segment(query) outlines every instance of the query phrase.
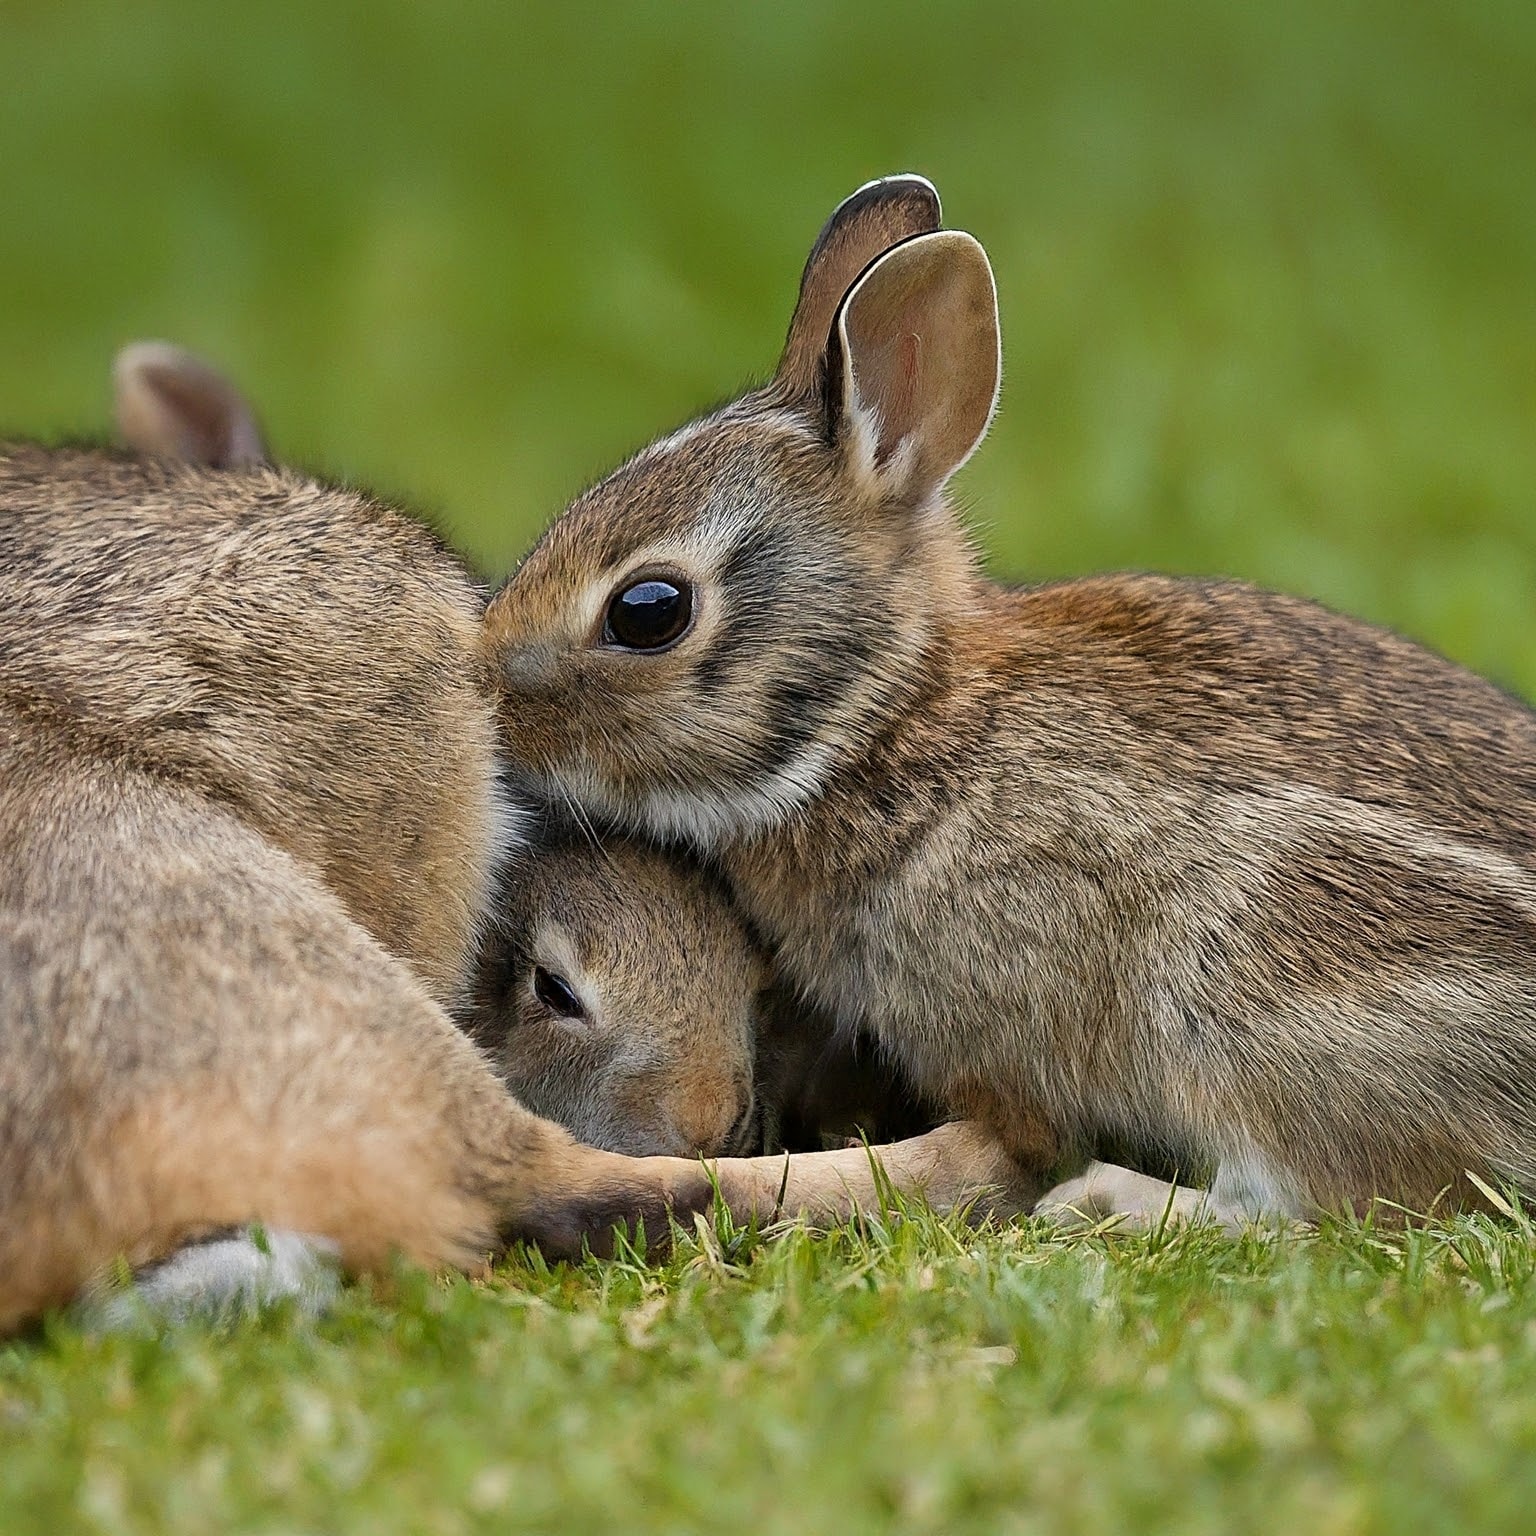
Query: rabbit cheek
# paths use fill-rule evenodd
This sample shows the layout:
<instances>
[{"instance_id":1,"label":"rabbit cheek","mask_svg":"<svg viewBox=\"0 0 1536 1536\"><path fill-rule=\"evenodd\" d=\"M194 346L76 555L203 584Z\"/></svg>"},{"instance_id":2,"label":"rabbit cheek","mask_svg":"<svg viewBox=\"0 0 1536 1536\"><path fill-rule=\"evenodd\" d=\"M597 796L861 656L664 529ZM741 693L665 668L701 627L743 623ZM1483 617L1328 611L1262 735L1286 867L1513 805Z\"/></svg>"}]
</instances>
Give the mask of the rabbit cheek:
<instances>
[{"instance_id":1,"label":"rabbit cheek","mask_svg":"<svg viewBox=\"0 0 1536 1536\"><path fill-rule=\"evenodd\" d=\"M524 1024L510 1035L502 1051L501 1074L512 1094L534 1112L560 1123L580 1139L592 1145L606 1145L607 1117L602 1087L608 1064L601 1050L584 1044L569 1030L554 1024Z\"/></svg>"}]
</instances>

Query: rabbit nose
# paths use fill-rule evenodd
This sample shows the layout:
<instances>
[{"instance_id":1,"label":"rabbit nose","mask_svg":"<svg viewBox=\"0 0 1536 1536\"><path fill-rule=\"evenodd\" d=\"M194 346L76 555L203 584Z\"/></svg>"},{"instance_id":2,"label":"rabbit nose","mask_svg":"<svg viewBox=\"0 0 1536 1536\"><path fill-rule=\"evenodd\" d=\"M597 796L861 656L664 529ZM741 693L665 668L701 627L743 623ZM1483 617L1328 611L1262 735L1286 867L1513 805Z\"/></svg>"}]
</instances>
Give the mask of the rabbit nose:
<instances>
[{"instance_id":1,"label":"rabbit nose","mask_svg":"<svg viewBox=\"0 0 1536 1536\"><path fill-rule=\"evenodd\" d=\"M511 687L522 690L536 690L549 685L556 670L557 654L553 646L546 643L536 643L509 649L499 658L504 682Z\"/></svg>"}]
</instances>

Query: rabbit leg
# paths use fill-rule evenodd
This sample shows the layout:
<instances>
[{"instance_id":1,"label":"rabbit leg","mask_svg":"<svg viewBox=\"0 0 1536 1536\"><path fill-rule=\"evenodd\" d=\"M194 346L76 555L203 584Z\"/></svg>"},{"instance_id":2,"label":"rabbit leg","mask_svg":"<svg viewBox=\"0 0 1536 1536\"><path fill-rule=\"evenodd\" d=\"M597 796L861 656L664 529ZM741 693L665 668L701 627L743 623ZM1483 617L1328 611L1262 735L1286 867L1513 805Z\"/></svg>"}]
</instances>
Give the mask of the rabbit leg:
<instances>
[{"instance_id":1,"label":"rabbit leg","mask_svg":"<svg viewBox=\"0 0 1536 1536\"><path fill-rule=\"evenodd\" d=\"M882 1210L888 1192L923 1199L936 1211L949 1211L968 1205L1003 1218L1029 1210L1039 1195L1042 1180L1014 1160L994 1136L975 1121L948 1123L917 1137L882 1146L857 1146L823 1152L718 1160L709 1165L727 1206L738 1219L800 1217L814 1223L840 1223L859 1213Z\"/></svg>"},{"instance_id":2,"label":"rabbit leg","mask_svg":"<svg viewBox=\"0 0 1536 1536\"><path fill-rule=\"evenodd\" d=\"M1126 1229L1145 1229L1168 1221L1198 1223L1211 1221L1235 1232L1243 1222L1242 1212L1217 1206L1210 1191L1181 1186L1132 1171L1118 1165L1093 1162L1082 1173L1053 1187L1037 1204L1034 1213L1065 1229L1111 1222Z\"/></svg>"}]
</instances>

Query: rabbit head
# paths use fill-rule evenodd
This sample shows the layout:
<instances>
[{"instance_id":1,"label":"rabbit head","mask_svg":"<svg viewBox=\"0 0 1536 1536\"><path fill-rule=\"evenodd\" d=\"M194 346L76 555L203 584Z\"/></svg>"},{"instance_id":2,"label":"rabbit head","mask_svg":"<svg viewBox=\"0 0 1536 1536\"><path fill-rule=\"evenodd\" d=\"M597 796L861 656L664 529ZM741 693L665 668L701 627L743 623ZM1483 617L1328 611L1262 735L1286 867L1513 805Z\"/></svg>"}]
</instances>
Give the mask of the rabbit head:
<instances>
[{"instance_id":1,"label":"rabbit head","mask_svg":"<svg viewBox=\"0 0 1536 1536\"><path fill-rule=\"evenodd\" d=\"M519 859L507 874L507 890L483 946L463 1027L489 1052L496 1071L527 1107L558 1121L589 1145L630 1154L726 1154L755 1148L754 1039L766 969L745 927L716 881L689 864L617 838L599 844L563 839Z\"/></svg>"},{"instance_id":2,"label":"rabbit head","mask_svg":"<svg viewBox=\"0 0 1536 1536\"><path fill-rule=\"evenodd\" d=\"M768 385L656 442L585 494L550 528L490 606L488 637L504 691L503 722L509 751L535 780L634 829L708 846L769 829L814 796L844 755L875 732L950 610L966 603L976 577L969 545L941 491L983 437L995 405L1000 367L996 295L986 253L968 234L940 230L938 196L923 178L902 175L865 186L837 209L813 246L780 365Z\"/></svg>"}]
</instances>

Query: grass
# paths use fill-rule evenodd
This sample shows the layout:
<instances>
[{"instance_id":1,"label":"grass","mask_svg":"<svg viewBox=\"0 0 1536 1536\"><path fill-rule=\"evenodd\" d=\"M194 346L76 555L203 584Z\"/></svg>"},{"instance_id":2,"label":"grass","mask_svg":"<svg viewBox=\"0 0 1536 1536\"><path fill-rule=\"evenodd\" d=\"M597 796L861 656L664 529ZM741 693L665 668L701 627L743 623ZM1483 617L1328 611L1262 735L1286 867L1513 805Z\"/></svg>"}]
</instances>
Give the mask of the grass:
<instances>
[{"instance_id":1,"label":"grass","mask_svg":"<svg viewBox=\"0 0 1536 1536\"><path fill-rule=\"evenodd\" d=\"M1025 1227L978 1233L922 1215L817 1238L797 1232L765 1245L690 1242L665 1265L508 1263L487 1283L434 1283L417 1274L350 1295L339 1313L318 1327L279 1317L224 1335L93 1339L58 1325L43 1344L0 1352L0 1504L7 1532L193 1532L756 1531L768 1536L881 1533L1306 1530L1328 1533L1526 1530L1536 1486L1536 1260L1530 1228L1470 1219L1406 1235L1338 1227L1307 1239L1172 1233L1159 1237L1054 1236Z\"/></svg>"},{"instance_id":2,"label":"grass","mask_svg":"<svg viewBox=\"0 0 1536 1536\"><path fill-rule=\"evenodd\" d=\"M1008 363L1002 417L960 486L997 571L1039 577L1118 566L1225 572L1310 594L1414 634L1531 695L1536 689L1536 10L1522 0L1463 6L1166 4L781 0L771 7L278 1L236 8L183 0L0 0L0 423L33 435L104 428L108 354L131 336L163 334L205 350L247 384L285 455L380 485L431 509L480 563L499 571L585 479L773 362L802 258L824 213L860 180L899 167L926 170L997 261ZM1529 1232L1468 1221L1393 1238L1345 1228L1297 1241L1047 1239L1029 1228L978 1236L922 1219L893 1230L790 1238L732 1259L698 1247L659 1268L507 1266L486 1286L402 1276L313 1328L280 1318L221 1337L92 1340L65 1323L0 1351L0 1528L8 1532L682 1530L962 1532L1527 1529L1536 1488L1536 1303Z\"/></svg>"}]
</instances>

